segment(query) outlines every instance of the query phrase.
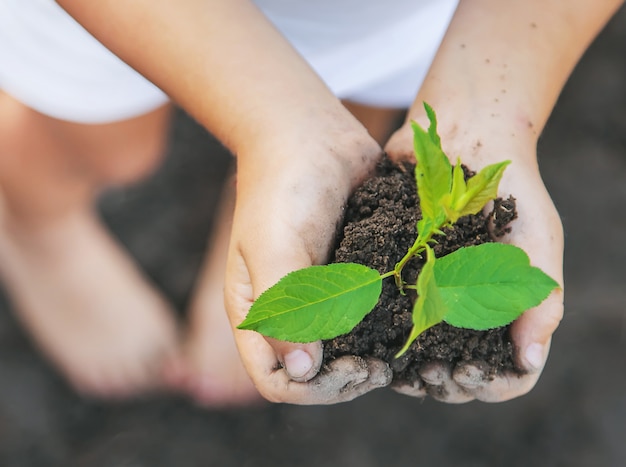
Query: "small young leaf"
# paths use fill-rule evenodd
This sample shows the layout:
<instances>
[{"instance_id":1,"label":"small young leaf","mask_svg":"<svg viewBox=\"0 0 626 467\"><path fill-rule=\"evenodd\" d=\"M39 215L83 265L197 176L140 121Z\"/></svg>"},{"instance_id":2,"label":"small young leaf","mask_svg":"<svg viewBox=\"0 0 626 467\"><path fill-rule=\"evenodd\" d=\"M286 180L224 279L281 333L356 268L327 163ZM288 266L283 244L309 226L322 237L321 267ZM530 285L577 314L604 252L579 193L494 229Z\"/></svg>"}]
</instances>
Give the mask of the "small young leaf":
<instances>
[{"instance_id":1,"label":"small young leaf","mask_svg":"<svg viewBox=\"0 0 626 467\"><path fill-rule=\"evenodd\" d=\"M529 258L523 250L512 245L497 243L488 243L480 245L462 248L437 260L434 268L435 278L443 301L448 311L443 320L454 326L479 330L483 330L507 325L528 309L539 305L559 284L538 268L530 266Z\"/></svg>"},{"instance_id":2,"label":"small young leaf","mask_svg":"<svg viewBox=\"0 0 626 467\"><path fill-rule=\"evenodd\" d=\"M427 246L427 260L418 276L417 285L417 289L418 297L414 305L412 316L413 327L409 336L403 348L396 354L395 359L404 354L419 335L429 328L441 322L446 312L446 308L438 289L434 274L435 257L431 248Z\"/></svg>"},{"instance_id":3,"label":"small young leaf","mask_svg":"<svg viewBox=\"0 0 626 467\"><path fill-rule=\"evenodd\" d=\"M492 164L483 168L480 172L467 181L467 189L461 196L452 200L452 209L456 212L457 216L452 222L456 222L460 217L471 214L476 214L485 206L487 202L496 198L499 184L505 169L510 163L510 161L503 161L503 162Z\"/></svg>"},{"instance_id":4,"label":"small young leaf","mask_svg":"<svg viewBox=\"0 0 626 467\"><path fill-rule=\"evenodd\" d=\"M441 148L419 124L412 122L414 134L414 148L417 162L415 172L418 193L423 217L428 218L441 223L445 222L445 211L441 202L442 198L450 192L452 180L452 167L447 157L443 152ZM434 119L430 124L436 126Z\"/></svg>"},{"instance_id":5,"label":"small young leaf","mask_svg":"<svg viewBox=\"0 0 626 467\"><path fill-rule=\"evenodd\" d=\"M441 145L440 138L437 132L437 122L436 115L434 111L430 105L425 102L423 102L424 108L430 123L428 130L428 132L432 142L441 150Z\"/></svg>"},{"instance_id":6,"label":"small young leaf","mask_svg":"<svg viewBox=\"0 0 626 467\"><path fill-rule=\"evenodd\" d=\"M424 239L429 238L433 235L437 234L440 235L446 235L440 228L442 223L437 223L433 220L427 217L418 220L417 225L417 229L420 239Z\"/></svg>"},{"instance_id":7,"label":"small young leaf","mask_svg":"<svg viewBox=\"0 0 626 467\"><path fill-rule=\"evenodd\" d=\"M442 202L448 218L451 223L455 223L460 216L459 216L455 206L467 191L467 186L463 169L461 163L460 158L457 158L457 164L453 167L452 181L452 185L450 193L444 196Z\"/></svg>"},{"instance_id":8,"label":"small young leaf","mask_svg":"<svg viewBox=\"0 0 626 467\"><path fill-rule=\"evenodd\" d=\"M460 158L457 158L457 162L453 169L453 175L452 188L450 193L453 201L459 199L464 196L468 189L463 168L461 162Z\"/></svg>"},{"instance_id":9,"label":"small young leaf","mask_svg":"<svg viewBox=\"0 0 626 467\"><path fill-rule=\"evenodd\" d=\"M375 306L381 293L382 279L377 271L362 265L351 263L337 263L323 266L313 266L290 273L261 295L253 304L246 318L237 328L241 329L254 330L266 336L285 341L305 343L323 339L331 339L352 330Z\"/></svg>"}]
</instances>

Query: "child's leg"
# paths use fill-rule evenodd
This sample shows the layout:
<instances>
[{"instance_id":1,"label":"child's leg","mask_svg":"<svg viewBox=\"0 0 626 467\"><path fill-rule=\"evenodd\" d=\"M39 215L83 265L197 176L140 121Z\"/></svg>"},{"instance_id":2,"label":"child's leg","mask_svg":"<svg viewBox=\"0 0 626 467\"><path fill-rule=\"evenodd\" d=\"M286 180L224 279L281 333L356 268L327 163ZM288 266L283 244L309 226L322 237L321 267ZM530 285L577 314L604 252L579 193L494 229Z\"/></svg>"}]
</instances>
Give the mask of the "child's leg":
<instances>
[{"instance_id":1,"label":"child's leg","mask_svg":"<svg viewBox=\"0 0 626 467\"><path fill-rule=\"evenodd\" d=\"M259 397L239 360L231 357L226 358L235 347L232 332L225 331L229 325L224 307L223 288L228 240L234 205L234 187L228 185L222 200L221 211L214 234L214 238L196 288L196 292L190 311L190 327L185 348L186 362L171 375L174 383L188 392L197 402L206 404L247 402ZM401 123L404 111L393 109L381 109L350 103L343 103L360 120L372 135L382 144Z\"/></svg>"},{"instance_id":2,"label":"child's leg","mask_svg":"<svg viewBox=\"0 0 626 467\"><path fill-rule=\"evenodd\" d=\"M224 306L224 279L230 232L235 199L234 180L228 180L225 184L214 224L214 229L204 265L196 284L196 289L189 309L189 325L182 359L170 367L168 377L172 385L189 394L198 404L206 406L221 405L235 405L260 400L260 396L254 387L239 357L232 331Z\"/></svg>"},{"instance_id":3,"label":"child's leg","mask_svg":"<svg viewBox=\"0 0 626 467\"><path fill-rule=\"evenodd\" d=\"M96 396L119 397L134 394L157 385L162 359L174 353L177 337L174 318L165 300L149 286L133 263L100 224L92 207L99 190L107 185L132 181L152 170L158 162L167 129L169 110L162 108L144 116L119 123L104 125L82 125L55 120L34 111L0 91L0 274L19 318L30 332L35 342L58 367L79 391Z\"/></svg>"},{"instance_id":4,"label":"child's leg","mask_svg":"<svg viewBox=\"0 0 626 467\"><path fill-rule=\"evenodd\" d=\"M371 136L382 146L384 146L392 133L400 127L403 121L406 111L401 109L391 108L378 108L343 100L343 104L367 129Z\"/></svg>"}]
</instances>

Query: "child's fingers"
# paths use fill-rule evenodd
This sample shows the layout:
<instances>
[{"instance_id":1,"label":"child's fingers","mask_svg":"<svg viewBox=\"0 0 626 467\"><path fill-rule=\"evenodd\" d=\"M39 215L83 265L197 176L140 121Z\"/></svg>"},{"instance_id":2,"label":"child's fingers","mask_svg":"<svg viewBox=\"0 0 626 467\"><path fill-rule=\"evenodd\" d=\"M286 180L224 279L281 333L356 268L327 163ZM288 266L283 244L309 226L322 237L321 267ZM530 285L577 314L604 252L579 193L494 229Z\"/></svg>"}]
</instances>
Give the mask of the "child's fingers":
<instances>
[{"instance_id":1,"label":"child's fingers","mask_svg":"<svg viewBox=\"0 0 626 467\"><path fill-rule=\"evenodd\" d=\"M262 372L257 375L257 388L268 401L303 405L326 405L350 401L374 389L386 386L390 384L392 376L391 370L387 364L379 360L352 356L345 356L332 361L326 366L311 380L307 382L294 381L282 368L274 368L268 372Z\"/></svg>"},{"instance_id":2,"label":"child's fingers","mask_svg":"<svg viewBox=\"0 0 626 467\"><path fill-rule=\"evenodd\" d=\"M271 338L266 338L266 340L273 349L279 362L292 381L303 382L308 381L317 375L321 366L323 358L323 352L321 342L317 342L308 344L298 344L281 341Z\"/></svg>"},{"instance_id":3,"label":"child's fingers","mask_svg":"<svg viewBox=\"0 0 626 467\"><path fill-rule=\"evenodd\" d=\"M480 368L468 363L457 367L453 374L454 380L459 387L471 394L476 399L485 402L489 402L493 403L506 401L523 395L529 392L535 385L539 377L539 373L532 373L521 375L514 373L506 373L498 376L492 379L487 377Z\"/></svg>"}]
</instances>

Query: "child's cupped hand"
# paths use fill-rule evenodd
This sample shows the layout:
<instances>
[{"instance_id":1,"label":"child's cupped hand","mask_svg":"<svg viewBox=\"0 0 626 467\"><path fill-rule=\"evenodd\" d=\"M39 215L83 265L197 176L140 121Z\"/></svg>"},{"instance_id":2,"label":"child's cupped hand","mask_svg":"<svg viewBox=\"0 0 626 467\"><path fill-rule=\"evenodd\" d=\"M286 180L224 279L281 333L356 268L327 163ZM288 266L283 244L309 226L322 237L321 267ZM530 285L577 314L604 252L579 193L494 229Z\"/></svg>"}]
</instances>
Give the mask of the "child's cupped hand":
<instances>
[{"instance_id":1,"label":"child's cupped hand","mask_svg":"<svg viewBox=\"0 0 626 467\"><path fill-rule=\"evenodd\" d=\"M499 240L522 248L529 255L532 266L537 266L560 283L562 287L555 291L537 307L527 311L511 325L510 331L514 349L514 359L520 373L507 373L491 377L483 371L481 362L462 363L455 366L438 362L427 365L421 370L421 377L425 383L414 386L403 384L394 384L394 389L401 393L418 397L429 395L444 402L461 403L476 399L487 402L500 402L526 394L535 386L544 367L549 351L552 335L558 326L563 314L563 228L557 211L543 183L536 162L536 141L532 138L510 138L510 132L492 131L486 126L480 131L462 131L457 126L455 131L449 133L449 137L442 136L443 149L450 158L455 159L458 155L471 170L479 170L487 164L496 162L504 158L511 159L512 163L507 167L500 185L500 194L503 198L511 195L515 198L518 217L511 225L511 231ZM412 134L409 125L405 126L395 133L385 147L385 151L394 160L413 158Z\"/></svg>"},{"instance_id":2,"label":"child's cupped hand","mask_svg":"<svg viewBox=\"0 0 626 467\"><path fill-rule=\"evenodd\" d=\"M326 138L317 138L311 133L295 138L295 144L289 144L289 137L256 150L254 159L238 154L237 199L229 252L225 293L227 310L234 327L243 320L255 298L289 272L316 264L327 263L345 203L352 189L368 175L381 155L380 147L365 134L345 135L329 132ZM270 401L300 404L330 404L351 400L376 388L389 385L391 381L391 371L386 363L379 360L348 356L340 358L322 368L323 350L321 342L297 344L268 339L257 333L235 329L235 335L239 350L247 370L261 394Z\"/></svg>"}]
</instances>

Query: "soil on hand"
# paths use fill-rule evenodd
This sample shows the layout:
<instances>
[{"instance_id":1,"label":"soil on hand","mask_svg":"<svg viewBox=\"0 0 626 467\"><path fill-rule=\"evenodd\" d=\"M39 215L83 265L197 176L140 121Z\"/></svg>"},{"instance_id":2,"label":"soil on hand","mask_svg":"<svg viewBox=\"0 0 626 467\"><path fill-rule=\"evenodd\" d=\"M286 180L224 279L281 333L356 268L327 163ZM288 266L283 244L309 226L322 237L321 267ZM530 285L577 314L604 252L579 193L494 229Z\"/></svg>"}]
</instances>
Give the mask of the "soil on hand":
<instances>
[{"instance_id":1,"label":"soil on hand","mask_svg":"<svg viewBox=\"0 0 626 467\"><path fill-rule=\"evenodd\" d=\"M326 361L345 355L371 356L389 362L394 374L394 381L415 381L420 379L419 370L425 364L432 361L448 362L453 366L463 361L478 363L490 377L505 371L517 371L513 359L513 348L507 327L484 331L461 329L442 323L431 328L422 334L401 358L393 358L406 341L412 326L411 314L416 293L409 290L402 296L392 277L383 281L382 294L377 305L371 313L349 333L324 343ZM366 265L384 273L390 271L413 244L417 236L416 223L421 217L415 182L414 165L407 164L397 165L384 158L378 166L376 174L362 185L351 197L346 208L343 231L339 237L333 262L353 262ZM463 247L493 241L492 235L501 235L507 231L508 225L516 216L514 198L495 200L493 211L487 215L482 213L461 218L453 228L446 230L446 236L437 236L434 251L437 258ZM402 272L405 282L414 284L423 264L419 257L410 261Z\"/></svg>"}]
</instances>

